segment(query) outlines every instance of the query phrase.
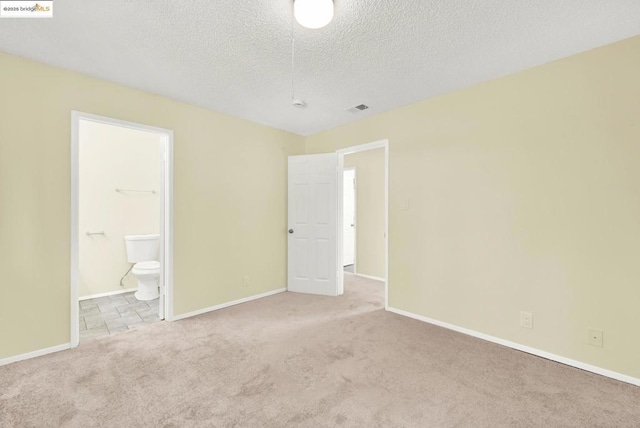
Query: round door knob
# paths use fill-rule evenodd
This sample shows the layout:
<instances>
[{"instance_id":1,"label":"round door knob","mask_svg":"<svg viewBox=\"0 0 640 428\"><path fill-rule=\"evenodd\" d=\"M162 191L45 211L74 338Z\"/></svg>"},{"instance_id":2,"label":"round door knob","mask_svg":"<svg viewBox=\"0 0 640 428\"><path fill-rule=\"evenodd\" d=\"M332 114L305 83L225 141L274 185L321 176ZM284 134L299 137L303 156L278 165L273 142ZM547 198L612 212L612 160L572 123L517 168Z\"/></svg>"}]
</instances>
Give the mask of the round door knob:
<instances>
[{"instance_id":1,"label":"round door knob","mask_svg":"<svg viewBox=\"0 0 640 428\"><path fill-rule=\"evenodd\" d=\"M294 232L294 230L293 229L289 229L288 232L289 234L293 234Z\"/></svg>"}]
</instances>

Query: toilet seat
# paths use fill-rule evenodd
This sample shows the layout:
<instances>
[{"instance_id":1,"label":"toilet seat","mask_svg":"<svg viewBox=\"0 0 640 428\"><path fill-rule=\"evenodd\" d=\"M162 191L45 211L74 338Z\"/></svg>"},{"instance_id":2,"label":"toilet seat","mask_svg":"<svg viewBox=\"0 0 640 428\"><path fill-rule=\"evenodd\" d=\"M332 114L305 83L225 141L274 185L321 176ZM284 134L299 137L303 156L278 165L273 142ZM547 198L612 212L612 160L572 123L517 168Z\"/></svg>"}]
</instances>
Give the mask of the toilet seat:
<instances>
[{"instance_id":1,"label":"toilet seat","mask_svg":"<svg viewBox=\"0 0 640 428\"><path fill-rule=\"evenodd\" d=\"M157 261L147 261L143 262L139 262L134 265L133 270L138 271L141 273L152 273L152 271L159 271L160 267L160 263Z\"/></svg>"}]
</instances>

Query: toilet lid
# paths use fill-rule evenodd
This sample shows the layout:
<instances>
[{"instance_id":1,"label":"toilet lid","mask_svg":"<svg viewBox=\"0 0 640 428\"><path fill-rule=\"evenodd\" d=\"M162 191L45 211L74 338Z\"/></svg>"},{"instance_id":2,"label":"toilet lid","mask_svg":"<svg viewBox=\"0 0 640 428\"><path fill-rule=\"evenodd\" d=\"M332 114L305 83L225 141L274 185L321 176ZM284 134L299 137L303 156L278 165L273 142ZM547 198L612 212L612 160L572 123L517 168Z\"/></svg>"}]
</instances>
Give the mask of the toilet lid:
<instances>
[{"instance_id":1,"label":"toilet lid","mask_svg":"<svg viewBox=\"0 0 640 428\"><path fill-rule=\"evenodd\" d=\"M146 261L144 262L140 262L134 265L135 270L156 270L160 268L160 263L157 261Z\"/></svg>"}]
</instances>

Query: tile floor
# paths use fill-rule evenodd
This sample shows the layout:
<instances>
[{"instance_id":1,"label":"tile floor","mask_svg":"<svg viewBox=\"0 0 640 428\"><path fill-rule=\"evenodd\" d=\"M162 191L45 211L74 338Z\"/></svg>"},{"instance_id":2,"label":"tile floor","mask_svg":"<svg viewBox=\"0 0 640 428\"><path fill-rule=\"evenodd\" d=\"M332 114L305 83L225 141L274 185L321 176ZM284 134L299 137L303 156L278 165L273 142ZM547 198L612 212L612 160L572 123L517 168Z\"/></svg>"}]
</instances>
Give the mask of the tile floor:
<instances>
[{"instance_id":1,"label":"tile floor","mask_svg":"<svg viewBox=\"0 0 640 428\"><path fill-rule=\"evenodd\" d=\"M79 301L80 311L80 341L128 330L140 325L159 321L158 314L158 299L150 301L140 301L135 298L134 292Z\"/></svg>"}]
</instances>

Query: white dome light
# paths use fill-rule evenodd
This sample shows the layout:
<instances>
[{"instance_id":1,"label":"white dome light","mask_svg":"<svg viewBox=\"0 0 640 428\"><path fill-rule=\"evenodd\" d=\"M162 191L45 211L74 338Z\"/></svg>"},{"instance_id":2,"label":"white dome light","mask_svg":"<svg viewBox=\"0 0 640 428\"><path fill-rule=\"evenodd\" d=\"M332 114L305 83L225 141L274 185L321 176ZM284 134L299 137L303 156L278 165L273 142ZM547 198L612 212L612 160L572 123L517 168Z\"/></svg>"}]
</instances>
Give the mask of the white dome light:
<instances>
[{"instance_id":1,"label":"white dome light","mask_svg":"<svg viewBox=\"0 0 640 428\"><path fill-rule=\"evenodd\" d=\"M306 28L317 29L325 26L330 23L333 17L334 7L333 0L294 0L294 15L298 23Z\"/></svg>"}]
</instances>

